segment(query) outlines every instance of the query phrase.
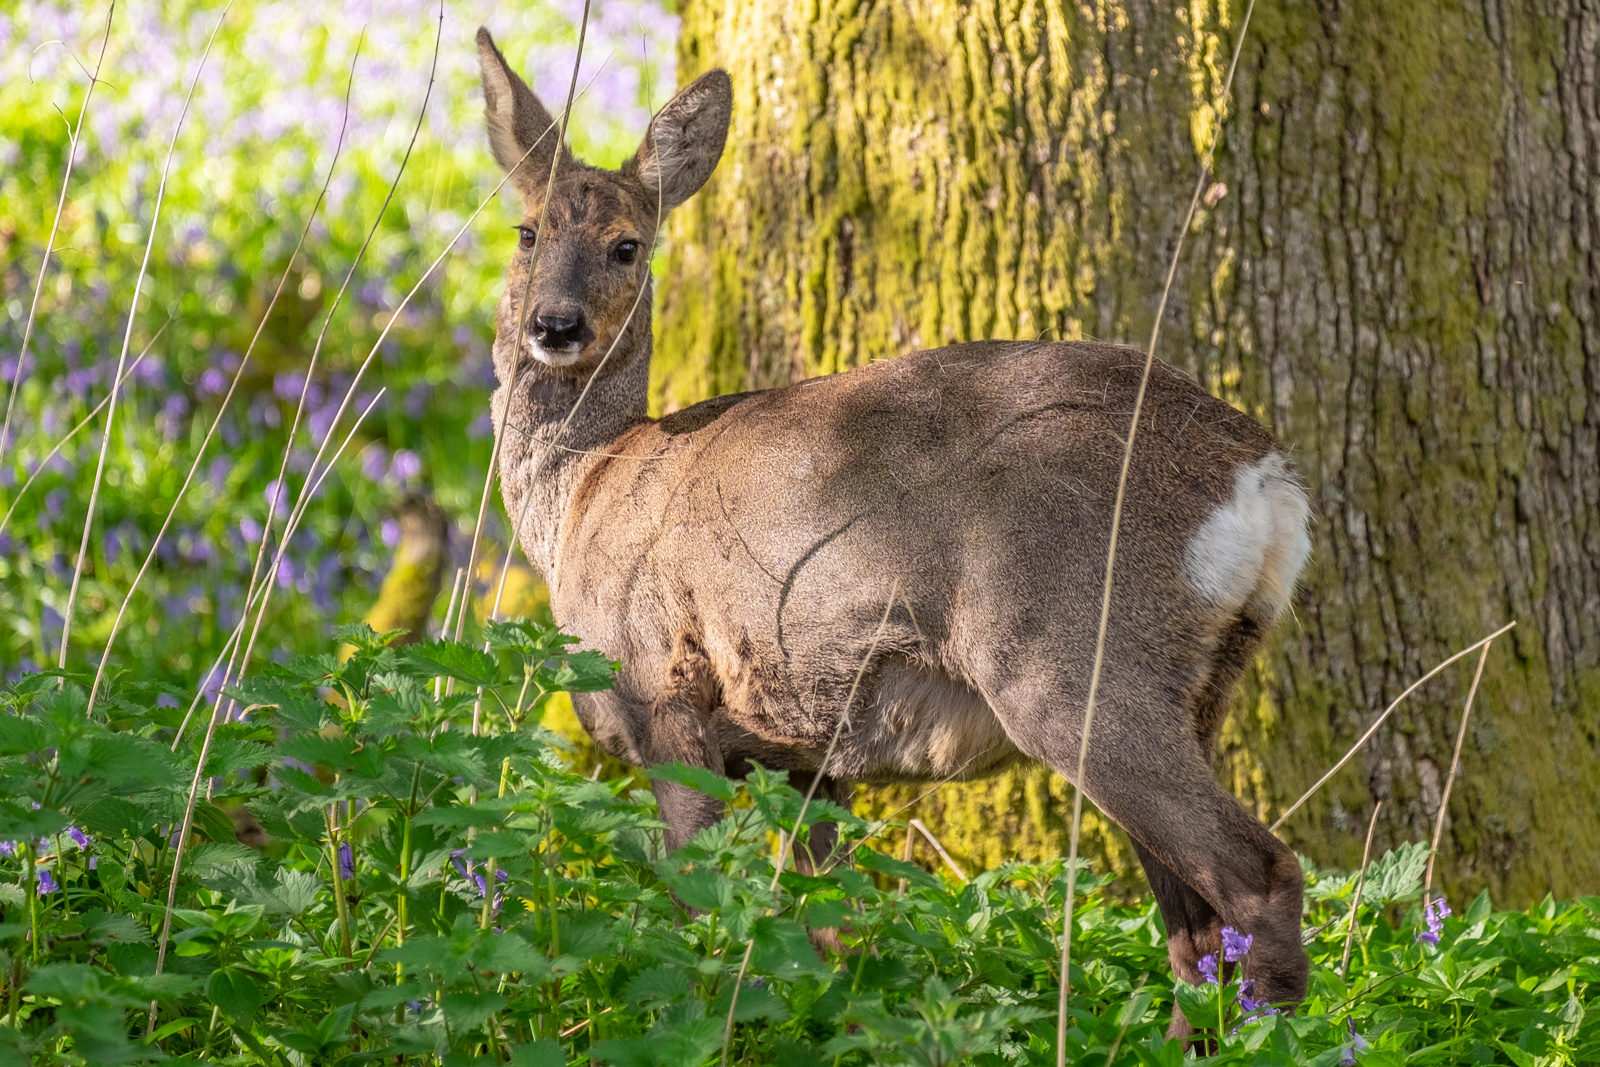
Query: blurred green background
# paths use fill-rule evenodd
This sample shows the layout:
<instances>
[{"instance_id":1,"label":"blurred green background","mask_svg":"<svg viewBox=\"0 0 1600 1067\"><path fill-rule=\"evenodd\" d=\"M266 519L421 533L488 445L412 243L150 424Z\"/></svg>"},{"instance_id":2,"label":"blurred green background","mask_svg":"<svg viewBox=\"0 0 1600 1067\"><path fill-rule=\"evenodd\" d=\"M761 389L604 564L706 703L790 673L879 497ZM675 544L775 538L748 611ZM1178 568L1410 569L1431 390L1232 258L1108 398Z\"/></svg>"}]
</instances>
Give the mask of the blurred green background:
<instances>
[{"instance_id":1,"label":"blurred green background","mask_svg":"<svg viewBox=\"0 0 1600 1067\"><path fill-rule=\"evenodd\" d=\"M445 583L465 561L492 443L488 409L493 310L518 208L505 192L487 205L396 321L337 426L339 403L400 302L502 177L483 139L474 31L484 23L547 99L564 98L583 4L446 2L391 1L332 5L235 0L202 69L199 59L223 9L218 3L121 4L81 136L22 371L0 475L0 514L15 507L0 536L0 663L8 676L58 660L65 609L104 426L104 414L76 435L20 495L53 446L107 394L117 364L169 144L191 80L199 79L175 146L127 357L151 347L121 391L68 654L73 667L97 664L114 616L178 491L286 267L290 276L123 626L112 663L187 702L239 617L261 528L316 337L328 325L279 502L298 500L315 450L331 434L330 455L379 388L387 390L309 506L281 564L260 647L276 658L321 647L334 623L357 620L370 608L402 532L396 509L410 494L432 495L452 519ZM0 14L0 386L9 391L61 185L70 136L102 46L107 8L30 0ZM654 0L609 0L593 7L569 140L591 160L614 164L626 157L673 86L677 17ZM292 268L289 257L332 167L332 182ZM427 97L425 116L391 204L378 219ZM330 320L335 295L375 221L377 231ZM505 537L496 493L489 535Z\"/></svg>"}]
</instances>

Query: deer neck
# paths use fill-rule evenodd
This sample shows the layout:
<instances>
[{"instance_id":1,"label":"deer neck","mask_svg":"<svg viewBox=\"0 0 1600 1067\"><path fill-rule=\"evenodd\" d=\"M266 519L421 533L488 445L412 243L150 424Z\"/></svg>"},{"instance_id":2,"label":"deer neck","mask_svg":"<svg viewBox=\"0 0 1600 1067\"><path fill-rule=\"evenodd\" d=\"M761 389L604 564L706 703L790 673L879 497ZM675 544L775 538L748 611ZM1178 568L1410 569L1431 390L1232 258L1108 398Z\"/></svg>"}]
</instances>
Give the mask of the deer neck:
<instances>
[{"instance_id":1,"label":"deer neck","mask_svg":"<svg viewBox=\"0 0 1600 1067\"><path fill-rule=\"evenodd\" d=\"M558 376L543 365L525 357L514 376L502 360L495 360L501 381L492 398L492 411L500 442L499 468L503 501L526 558L553 584L559 561L560 537L579 485L612 443L627 430L647 420L650 342L647 330L633 352L612 354L620 369L596 378L583 396L587 376L575 379ZM573 414L582 396L581 408Z\"/></svg>"}]
</instances>

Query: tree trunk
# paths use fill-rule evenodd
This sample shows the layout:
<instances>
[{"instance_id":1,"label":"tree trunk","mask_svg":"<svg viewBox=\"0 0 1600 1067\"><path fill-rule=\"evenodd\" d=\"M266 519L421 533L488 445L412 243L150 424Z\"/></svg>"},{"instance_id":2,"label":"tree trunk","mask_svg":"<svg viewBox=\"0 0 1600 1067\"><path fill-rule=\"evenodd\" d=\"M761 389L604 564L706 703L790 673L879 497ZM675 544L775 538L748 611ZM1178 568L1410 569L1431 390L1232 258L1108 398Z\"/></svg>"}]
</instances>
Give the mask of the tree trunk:
<instances>
[{"instance_id":1,"label":"tree trunk","mask_svg":"<svg viewBox=\"0 0 1600 1067\"><path fill-rule=\"evenodd\" d=\"M1493 647L1469 731L1440 854L1442 884L1454 894L1488 885L1505 904L1600 885L1600 759L1600 84L1600 11L1591 0L1266 3L1254 11L1229 107L1222 89L1243 3L1073 5L1017 0L971 5L945 0L689 0L680 47L681 78L721 65L733 75L737 102L728 151L712 184L671 222L655 380L667 409L733 389L780 385L925 347L982 337L1092 337L1145 343L1204 146L1221 130L1215 175L1184 250L1158 354L1270 426L1293 449L1316 506L1313 556L1294 606L1236 700L1217 762L1222 776L1264 819L1276 816L1338 758L1389 701L1441 659L1513 618L1519 627ZM1355 760L1284 826L1285 839L1322 865L1356 865L1373 800L1385 800L1379 847L1431 835L1475 654L1414 694ZM922 808L948 847L977 864L1062 852L1071 789L1036 772L943 792ZM1125 841L1096 832L1100 853L1118 869L1131 863Z\"/></svg>"}]
</instances>

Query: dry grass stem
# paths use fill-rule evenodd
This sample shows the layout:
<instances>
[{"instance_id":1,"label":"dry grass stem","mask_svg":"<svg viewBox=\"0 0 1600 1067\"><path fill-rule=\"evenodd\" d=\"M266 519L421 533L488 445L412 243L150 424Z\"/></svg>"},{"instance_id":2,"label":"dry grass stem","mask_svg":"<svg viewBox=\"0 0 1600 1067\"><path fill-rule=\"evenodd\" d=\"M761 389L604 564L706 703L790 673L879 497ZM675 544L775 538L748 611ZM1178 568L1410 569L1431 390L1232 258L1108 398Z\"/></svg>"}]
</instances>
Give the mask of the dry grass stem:
<instances>
[{"instance_id":1,"label":"dry grass stem","mask_svg":"<svg viewBox=\"0 0 1600 1067\"><path fill-rule=\"evenodd\" d=\"M5 530L22 498L33 484L44 472L48 463L64 448L66 444L94 420L110 401L109 391L107 396L101 399L89 413L55 443L53 447L42 458L17 490L4 516L0 518L0 533ZM136 358L131 361L118 384L130 377L172 321L170 315L164 324L159 328Z\"/></svg>"},{"instance_id":2,"label":"dry grass stem","mask_svg":"<svg viewBox=\"0 0 1600 1067\"><path fill-rule=\"evenodd\" d=\"M1275 832L1355 755L1374 734L1391 713L1414 691L1449 665L1478 649L1482 648L1517 625L1516 621L1512 621L1474 644L1454 654L1434 667L1400 694L1378 717L1341 759L1331 768L1273 823L1269 829Z\"/></svg>"},{"instance_id":3,"label":"dry grass stem","mask_svg":"<svg viewBox=\"0 0 1600 1067\"><path fill-rule=\"evenodd\" d=\"M1112 516L1094 656L1085 706L1076 771L1063 916L1063 933L1059 980L1056 1067L1065 1067L1068 1016L1071 933L1080 845L1084 776L1099 682L1103 667L1105 641L1108 631L1115 562L1125 493L1139 423L1159 334L1186 236L1194 218L1211 169L1221 130L1220 124L1206 150L1184 221L1178 232L1152 328L1122 458ZM1240 27L1221 94L1221 103L1226 106L1256 1L1249 0Z\"/></svg>"},{"instance_id":4,"label":"dry grass stem","mask_svg":"<svg viewBox=\"0 0 1600 1067\"><path fill-rule=\"evenodd\" d=\"M916 829L932 846L943 861L958 878L965 885L969 880L965 872L956 862L937 838L920 819L914 818L909 821L909 826Z\"/></svg>"},{"instance_id":5,"label":"dry grass stem","mask_svg":"<svg viewBox=\"0 0 1600 1067\"><path fill-rule=\"evenodd\" d=\"M1366 837L1361 865L1349 915L1347 934L1343 950L1339 972L1341 978L1346 977L1357 921L1359 908L1370 858L1370 854L1377 818L1382 805L1382 800L1375 803Z\"/></svg>"},{"instance_id":6,"label":"dry grass stem","mask_svg":"<svg viewBox=\"0 0 1600 1067\"><path fill-rule=\"evenodd\" d=\"M343 148L356 63L362 42L358 42L349 73L338 140L323 183L271 298L266 306L184 479L142 563L119 606L98 665L87 701L86 716L92 712L122 623L133 597L156 556L160 546L191 484L248 367L251 357L291 275L312 225L325 200ZM277 494L269 494L269 524ZM284 472L280 469L278 485L282 485Z\"/></svg>"},{"instance_id":7,"label":"dry grass stem","mask_svg":"<svg viewBox=\"0 0 1600 1067\"><path fill-rule=\"evenodd\" d=\"M1444 784L1431 843L1429 859L1426 871L1423 900L1425 908L1429 902L1436 860L1439 849L1451 791L1458 771L1469 719L1493 641L1486 641L1483 646L1465 704L1455 742L1450 770Z\"/></svg>"},{"instance_id":8,"label":"dry grass stem","mask_svg":"<svg viewBox=\"0 0 1600 1067\"><path fill-rule=\"evenodd\" d=\"M72 580L64 609L58 667L64 670L67 662L74 607L96 512L110 441L112 435L120 386L125 370L141 292L157 233L164 196L176 145L206 61L230 9L232 0L228 0L208 39L175 124L162 169L145 249L136 281L116 370L108 399L107 416L78 552L74 562Z\"/></svg>"},{"instance_id":9,"label":"dry grass stem","mask_svg":"<svg viewBox=\"0 0 1600 1067\"><path fill-rule=\"evenodd\" d=\"M386 387L382 387L358 417L328 464L319 474L309 491L314 496L367 417L386 394ZM248 594L240 618L205 677L208 681L223 664L242 637L255 603ZM289 541L298 526L291 523L287 528L278 549L272 560L269 574L275 573L288 547ZM171 747L176 751L189 721L206 689L203 684L188 713L176 732ZM218 686L225 686L229 680L226 673ZM260 592L263 598L269 583Z\"/></svg>"},{"instance_id":10,"label":"dry grass stem","mask_svg":"<svg viewBox=\"0 0 1600 1067\"><path fill-rule=\"evenodd\" d=\"M584 0L574 61L565 105L557 122L559 129L548 176L519 309L512 377L506 388L508 399L503 417L503 424L497 427L469 550L467 574L474 575L479 544L482 538L506 427L509 423L513 397L523 361L522 349L529 312L529 296L546 235L548 211L566 140L566 134L577 87L590 12L590 0ZM464 599L462 612L457 618L453 638L461 640L466 612ZM518 528L512 528L507 542L514 546L518 535ZM516 171L514 167L507 170L507 178ZM470 597L470 584L463 595ZM530 146L523 159L533 152Z\"/></svg>"},{"instance_id":11,"label":"dry grass stem","mask_svg":"<svg viewBox=\"0 0 1600 1067\"><path fill-rule=\"evenodd\" d=\"M4 419L0 426L0 463L4 462L7 451L12 418L41 294L67 196L84 119L96 86L108 45L115 5L113 0L108 9L101 50L82 102L76 125L70 129L66 162L61 189L44 250L17 357L16 367L11 381Z\"/></svg>"}]
</instances>

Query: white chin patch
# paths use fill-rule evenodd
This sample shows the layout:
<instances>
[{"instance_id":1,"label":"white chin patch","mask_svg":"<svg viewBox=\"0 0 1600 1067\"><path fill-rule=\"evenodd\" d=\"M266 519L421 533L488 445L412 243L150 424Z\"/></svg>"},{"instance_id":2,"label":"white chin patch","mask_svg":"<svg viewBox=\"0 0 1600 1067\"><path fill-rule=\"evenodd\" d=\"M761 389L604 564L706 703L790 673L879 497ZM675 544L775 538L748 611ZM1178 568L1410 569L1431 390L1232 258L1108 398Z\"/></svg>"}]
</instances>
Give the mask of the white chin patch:
<instances>
[{"instance_id":1,"label":"white chin patch","mask_svg":"<svg viewBox=\"0 0 1600 1067\"><path fill-rule=\"evenodd\" d=\"M582 352L582 347L577 345L570 346L559 351L550 351L537 343L531 338L527 338L527 344L534 358L547 365L558 368L570 366L577 362Z\"/></svg>"},{"instance_id":2,"label":"white chin patch","mask_svg":"<svg viewBox=\"0 0 1600 1067\"><path fill-rule=\"evenodd\" d=\"M1306 529L1309 513L1308 501L1282 453L1273 453L1256 463L1239 466L1235 471L1234 495L1215 509L1189 540L1185 553L1185 571L1195 589L1206 599L1231 614L1252 603L1266 607L1274 616L1286 606L1310 547Z\"/></svg>"}]
</instances>

